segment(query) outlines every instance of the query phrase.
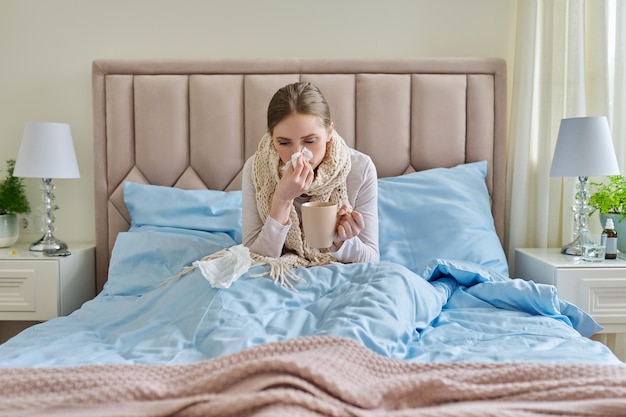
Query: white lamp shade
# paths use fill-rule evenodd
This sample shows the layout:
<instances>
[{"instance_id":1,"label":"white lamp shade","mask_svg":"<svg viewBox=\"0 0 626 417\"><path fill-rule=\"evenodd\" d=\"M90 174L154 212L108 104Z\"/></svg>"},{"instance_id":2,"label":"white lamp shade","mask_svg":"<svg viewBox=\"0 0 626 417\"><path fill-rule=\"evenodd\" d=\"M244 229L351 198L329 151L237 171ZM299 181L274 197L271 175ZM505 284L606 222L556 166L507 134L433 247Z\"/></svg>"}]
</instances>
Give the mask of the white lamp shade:
<instances>
[{"instance_id":1,"label":"white lamp shade","mask_svg":"<svg viewBox=\"0 0 626 417\"><path fill-rule=\"evenodd\" d=\"M607 119L603 115L593 117L586 117L566 118L561 121L551 168L550 176L573 176L578 177L619 175L620 171L615 152Z\"/></svg>"},{"instance_id":2,"label":"white lamp shade","mask_svg":"<svg viewBox=\"0 0 626 417\"><path fill-rule=\"evenodd\" d=\"M44 122L28 122L25 127L14 169L14 176L19 177L52 178L79 178L80 174L73 145L70 126L64 123Z\"/></svg>"}]
</instances>

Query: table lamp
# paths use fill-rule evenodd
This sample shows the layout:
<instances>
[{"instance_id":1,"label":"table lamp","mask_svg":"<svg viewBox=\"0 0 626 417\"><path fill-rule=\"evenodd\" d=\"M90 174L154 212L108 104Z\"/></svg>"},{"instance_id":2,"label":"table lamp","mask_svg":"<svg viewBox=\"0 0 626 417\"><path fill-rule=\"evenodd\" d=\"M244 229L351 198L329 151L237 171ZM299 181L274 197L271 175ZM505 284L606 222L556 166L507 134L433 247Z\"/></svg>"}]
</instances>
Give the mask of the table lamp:
<instances>
[{"instance_id":1,"label":"table lamp","mask_svg":"<svg viewBox=\"0 0 626 417\"><path fill-rule=\"evenodd\" d=\"M619 175L620 173L608 123L607 118L603 116L585 117L566 118L561 121L549 176L571 176L578 177L579 182L576 202L574 203L573 208L577 225L576 231L577 235L575 239L562 247L561 253L576 256L582 255L582 244L588 231L587 224L588 217L592 210L588 204L590 198L588 176L602 176Z\"/></svg>"},{"instance_id":2,"label":"table lamp","mask_svg":"<svg viewBox=\"0 0 626 417\"><path fill-rule=\"evenodd\" d=\"M44 122L28 122L25 127L14 169L14 175L18 177L27 177L42 178L44 195L43 200L46 218L43 237L37 241L32 243L30 247L30 251L61 251L67 249L67 244L53 236L55 217L53 212L58 209L53 192L55 187L52 183L52 178L79 178L80 176L69 125L64 123Z\"/></svg>"}]
</instances>

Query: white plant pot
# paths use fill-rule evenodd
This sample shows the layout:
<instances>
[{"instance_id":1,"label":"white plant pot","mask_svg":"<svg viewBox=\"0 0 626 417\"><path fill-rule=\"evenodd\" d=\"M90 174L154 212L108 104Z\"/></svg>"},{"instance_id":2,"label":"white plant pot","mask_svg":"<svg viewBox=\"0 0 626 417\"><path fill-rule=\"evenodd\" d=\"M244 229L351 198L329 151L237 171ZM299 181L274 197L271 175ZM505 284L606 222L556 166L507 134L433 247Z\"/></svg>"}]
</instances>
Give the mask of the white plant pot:
<instances>
[{"instance_id":1,"label":"white plant pot","mask_svg":"<svg viewBox=\"0 0 626 417\"><path fill-rule=\"evenodd\" d=\"M5 214L0 216L0 248L10 247L18 240L19 236L18 218L16 214Z\"/></svg>"}]
</instances>

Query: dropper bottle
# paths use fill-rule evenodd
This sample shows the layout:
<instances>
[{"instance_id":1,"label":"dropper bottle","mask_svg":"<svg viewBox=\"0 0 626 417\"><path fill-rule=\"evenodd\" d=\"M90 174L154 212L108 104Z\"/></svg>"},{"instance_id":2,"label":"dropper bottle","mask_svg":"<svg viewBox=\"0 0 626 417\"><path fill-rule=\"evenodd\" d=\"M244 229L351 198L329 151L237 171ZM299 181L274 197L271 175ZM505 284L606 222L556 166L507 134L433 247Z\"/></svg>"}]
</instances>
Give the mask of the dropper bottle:
<instances>
[{"instance_id":1,"label":"dropper bottle","mask_svg":"<svg viewBox=\"0 0 626 417\"><path fill-rule=\"evenodd\" d=\"M606 242L605 245L605 259L617 259L617 233L615 229L613 218L607 218L604 230L602 232L602 241Z\"/></svg>"}]
</instances>

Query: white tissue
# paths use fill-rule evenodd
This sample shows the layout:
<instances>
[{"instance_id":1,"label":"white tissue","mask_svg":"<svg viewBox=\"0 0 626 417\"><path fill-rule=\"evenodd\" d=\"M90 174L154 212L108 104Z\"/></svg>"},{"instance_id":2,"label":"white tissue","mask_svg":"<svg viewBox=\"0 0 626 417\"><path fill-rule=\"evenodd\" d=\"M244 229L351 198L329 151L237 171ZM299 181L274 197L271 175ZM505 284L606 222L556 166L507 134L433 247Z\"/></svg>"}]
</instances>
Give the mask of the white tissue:
<instances>
[{"instance_id":1,"label":"white tissue","mask_svg":"<svg viewBox=\"0 0 626 417\"><path fill-rule=\"evenodd\" d=\"M291 163L294 168L295 168L297 164L297 160L300 155L304 155L304 157L306 161L310 161L312 159L313 155L311 151L308 148L304 147L302 151L299 151L292 154L291 159ZM286 172L289 163L286 163L282 168L282 173Z\"/></svg>"},{"instance_id":2,"label":"white tissue","mask_svg":"<svg viewBox=\"0 0 626 417\"><path fill-rule=\"evenodd\" d=\"M295 168L297 164L297 160L300 155L303 155L306 161L310 161L312 159L313 155L311 151L307 148L305 146L301 152L297 152L293 154L291 158L291 162L294 168Z\"/></svg>"},{"instance_id":3,"label":"white tissue","mask_svg":"<svg viewBox=\"0 0 626 417\"><path fill-rule=\"evenodd\" d=\"M251 267L251 261L249 249L243 245L231 246L224 256L213 260L205 261L197 261L193 262L193 266L197 267L213 288L229 288L233 282L237 280L242 275Z\"/></svg>"}]
</instances>

